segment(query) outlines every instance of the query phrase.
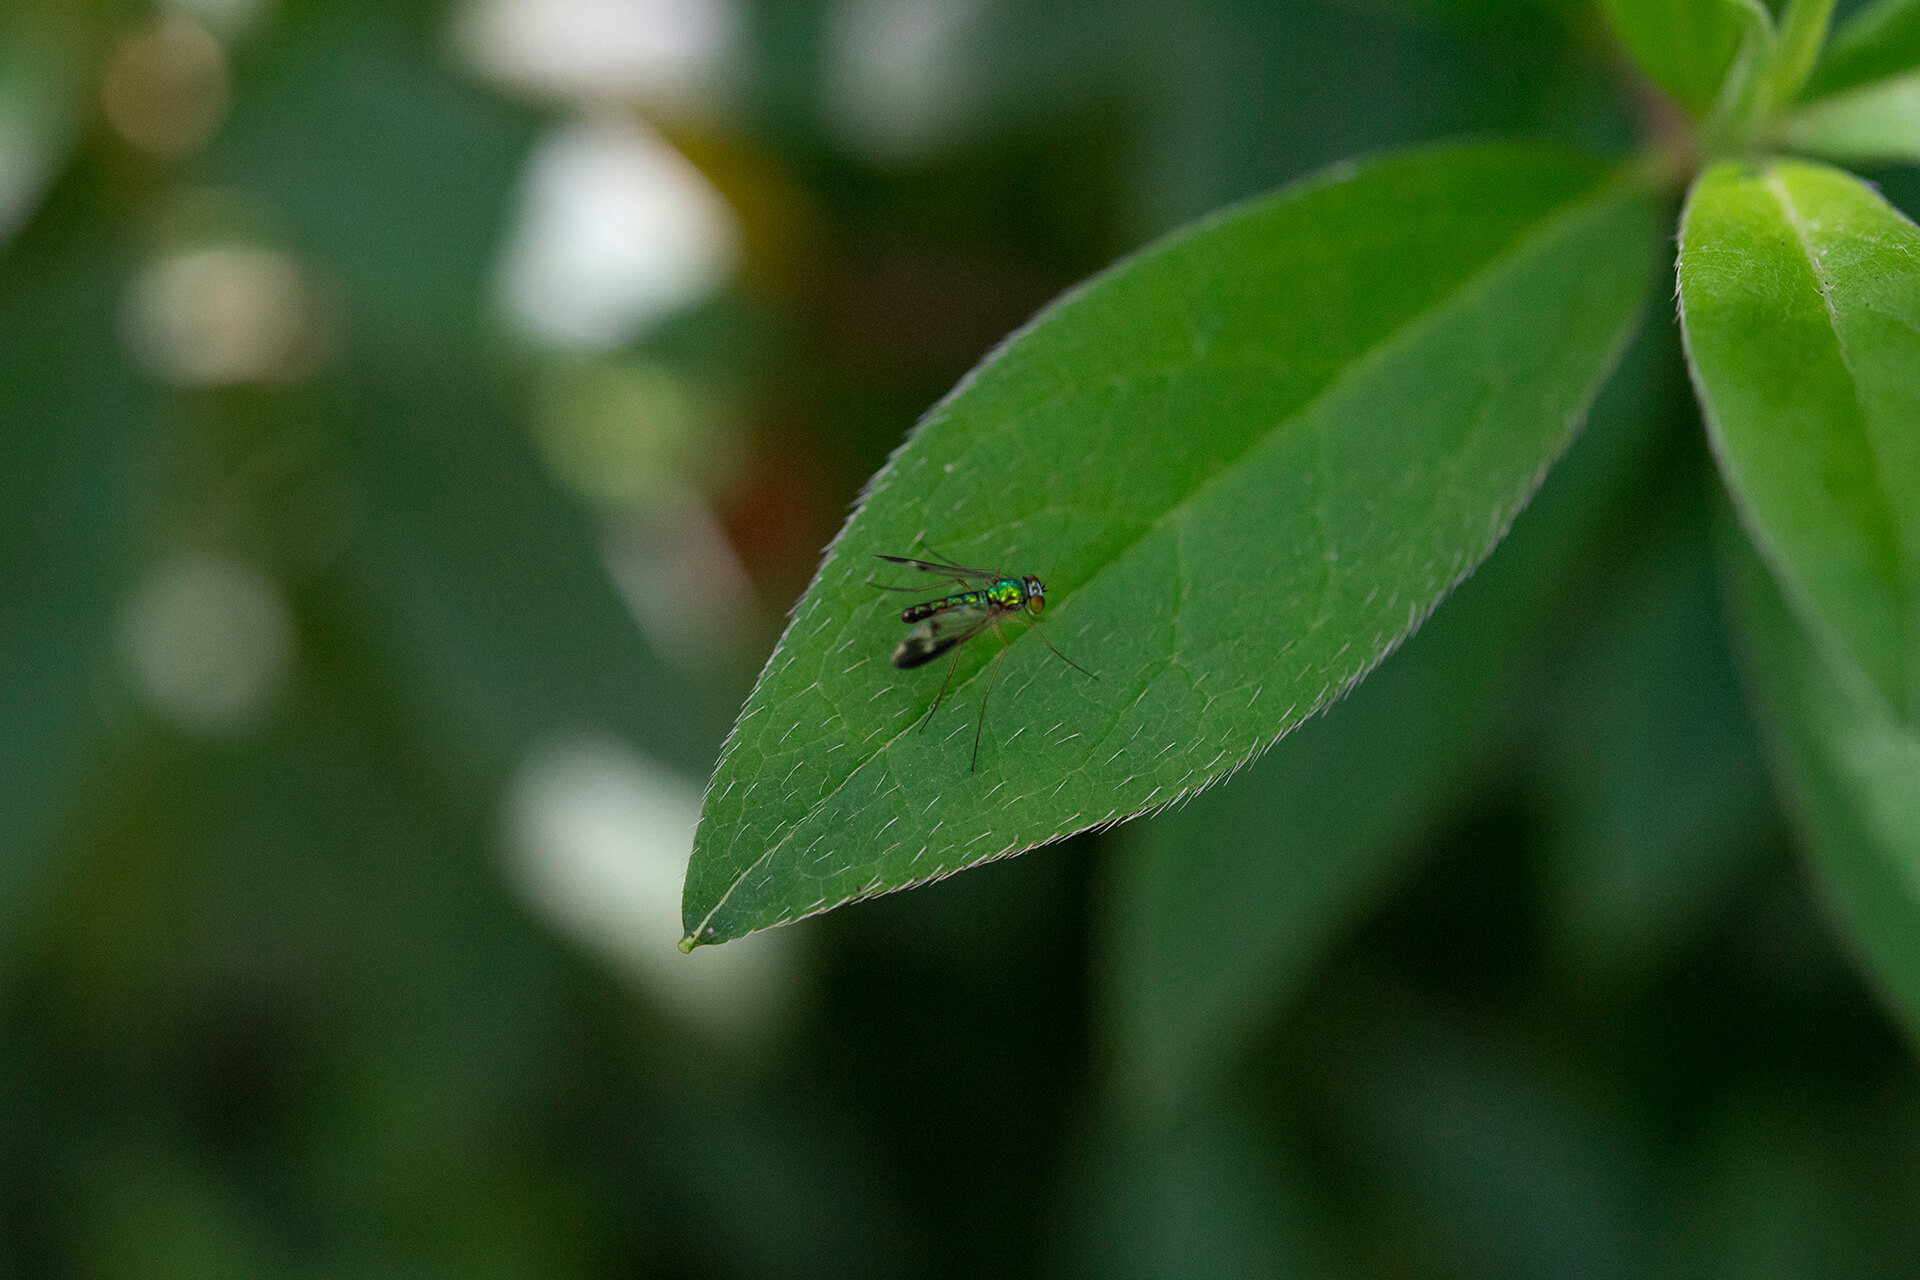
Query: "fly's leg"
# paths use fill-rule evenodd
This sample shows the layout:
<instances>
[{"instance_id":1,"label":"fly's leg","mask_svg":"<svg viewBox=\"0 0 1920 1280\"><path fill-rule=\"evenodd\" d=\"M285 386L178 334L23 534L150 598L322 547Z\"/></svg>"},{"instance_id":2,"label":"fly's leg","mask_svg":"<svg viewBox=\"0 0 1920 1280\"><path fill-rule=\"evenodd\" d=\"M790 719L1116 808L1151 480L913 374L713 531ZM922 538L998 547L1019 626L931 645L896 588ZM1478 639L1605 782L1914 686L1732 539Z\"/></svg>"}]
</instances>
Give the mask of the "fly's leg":
<instances>
[{"instance_id":1,"label":"fly's leg","mask_svg":"<svg viewBox=\"0 0 1920 1280\"><path fill-rule=\"evenodd\" d=\"M1074 669L1091 678L1098 678L1096 674L1080 666L1054 647L1039 628L1035 626L1033 630L1052 652L1064 662Z\"/></svg>"},{"instance_id":2,"label":"fly's leg","mask_svg":"<svg viewBox=\"0 0 1920 1280\"><path fill-rule=\"evenodd\" d=\"M1007 651L1007 644L997 620L994 624L995 635L1002 641L1001 647L989 664L987 685L982 697L977 723L970 773L977 772L978 753L983 730L986 707L997 677L997 671Z\"/></svg>"},{"instance_id":3,"label":"fly's leg","mask_svg":"<svg viewBox=\"0 0 1920 1280\"><path fill-rule=\"evenodd\" d=\"M952 683L960 657L959 646L956 645L953 658L949 665L948 673L934 702L925 716L920 723L919 728L923 730L929 725L934 714L945 697Z\"/></svg>"}]
</instances>

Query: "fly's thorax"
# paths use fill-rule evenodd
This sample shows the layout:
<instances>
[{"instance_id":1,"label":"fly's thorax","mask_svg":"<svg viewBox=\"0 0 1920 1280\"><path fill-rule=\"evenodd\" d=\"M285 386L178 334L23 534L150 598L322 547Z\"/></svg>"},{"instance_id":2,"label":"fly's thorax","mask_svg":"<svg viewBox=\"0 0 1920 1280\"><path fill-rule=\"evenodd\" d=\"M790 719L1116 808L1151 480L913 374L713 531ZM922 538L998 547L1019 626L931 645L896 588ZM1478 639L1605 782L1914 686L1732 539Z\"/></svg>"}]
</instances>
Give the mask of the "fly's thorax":
<instances>
[{"instance_id":1,"label":"fly's thorax","mask_svg":"<svg viewBox=\"0 0 1920 1280\"><path fill-rule=\"evenodd\" d=\"M985 593L990 603L1002 610L1014 611L1026 606L1027 592L1022 581L1010 578L995 582Z\"/></svg>"}]
</instances>

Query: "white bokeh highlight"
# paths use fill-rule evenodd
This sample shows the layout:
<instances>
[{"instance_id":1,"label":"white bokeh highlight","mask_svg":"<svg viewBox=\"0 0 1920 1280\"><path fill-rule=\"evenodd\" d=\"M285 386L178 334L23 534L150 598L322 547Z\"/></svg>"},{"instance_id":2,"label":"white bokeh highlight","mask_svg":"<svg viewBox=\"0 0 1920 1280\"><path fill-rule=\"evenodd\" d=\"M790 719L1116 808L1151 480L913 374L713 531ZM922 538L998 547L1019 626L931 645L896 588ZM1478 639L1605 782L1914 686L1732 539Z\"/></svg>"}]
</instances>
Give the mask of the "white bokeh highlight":
<instances>
[{"instance_id":1,"label":"white bokeh highlight","mask_svg":"<svg viewBox=\"0 0 1920 1280\"><path fill-rule=\"evenodd\" d=\"M736 0L472 0L457 16L455 37L470 65L507 87L572 101L619 100L678 106L708 106L722 96L741 33L741 12Z\"/></svg>"},{"instance_id":2,"label":"white bokeh highlight","mask_svg":"<svg viewBox=\"0 0 1920 1280\"><path fill-rule=\"evenodd\" d=\"M629 980L644 996L717 1040L743 1044L763 1041L785 1024L794 1006L801 974L795 934L777 930L682 955L679 950L681 889L700 808L701 792L693 780L653 763L620 741L603 735L581 735L548 742L530 753L517 772L508 800L510 872L525 894L558 927Z\"/></svg>"},{"instance_id":3,"label":"white bokeh highlight","mask_svg":"<svg viewBox=\"0 0 1920 1280\"><path fill-rule=\"evenodd\" d=\"M510 313L524 329L555 346L609 350L637 338L674 312L713 295L726 284L740 258L740 235L733 209L694 166L650 128L626 119L564 125L539 146L528 168L518 217L503 267L503 288Z\"/></svg>"},{"instance_id":4,"label":"white bokeh highlight","mask_svg":"<svg viewBox=\"0 0 1920 1280\"><path fill-rule=\"evenodd\" d=\"M937 151L963 136L971 120L978 88L967 57L986 5L984 0L839 0L828 15L824 111L830 131L853 153L882 162L906 161Z\"/></svg>"}]
</instances>

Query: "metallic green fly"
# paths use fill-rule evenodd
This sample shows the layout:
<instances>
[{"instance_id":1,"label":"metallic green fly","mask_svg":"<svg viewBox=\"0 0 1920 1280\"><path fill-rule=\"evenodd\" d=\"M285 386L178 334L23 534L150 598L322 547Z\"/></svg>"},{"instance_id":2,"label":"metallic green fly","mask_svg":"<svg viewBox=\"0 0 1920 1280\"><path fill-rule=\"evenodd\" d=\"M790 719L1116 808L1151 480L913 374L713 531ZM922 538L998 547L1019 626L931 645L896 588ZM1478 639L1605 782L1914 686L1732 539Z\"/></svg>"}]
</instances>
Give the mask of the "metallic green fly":
<instances>
[{"instance_id":1,"label":"metallic green fly","mask_svg":"<svg viewBox=\"0 0 1920 1280\"><path fill-rule=\"evenodd\" d=\"M1003 644L991 663L977 722L970 771L976 771L987 700L1008 642L998 623L1003 619L1022 612L1038 616L1045 606L1045 586L1037 577L962 566L943 559L936 561L879 554L878 559L954 580L961 592L916 603L901 612L901 621L912 628L891 655L896 668L907 669L921 666L991 627ZM928 724L950 687L960 658L956 651L943 685L921 726ZM1060 652L1044 635L1036 632L1054 655L1084 675L1098 678ZM922 588L874 585L884 590L914 592Z\"/></svg>"}]
</instances>

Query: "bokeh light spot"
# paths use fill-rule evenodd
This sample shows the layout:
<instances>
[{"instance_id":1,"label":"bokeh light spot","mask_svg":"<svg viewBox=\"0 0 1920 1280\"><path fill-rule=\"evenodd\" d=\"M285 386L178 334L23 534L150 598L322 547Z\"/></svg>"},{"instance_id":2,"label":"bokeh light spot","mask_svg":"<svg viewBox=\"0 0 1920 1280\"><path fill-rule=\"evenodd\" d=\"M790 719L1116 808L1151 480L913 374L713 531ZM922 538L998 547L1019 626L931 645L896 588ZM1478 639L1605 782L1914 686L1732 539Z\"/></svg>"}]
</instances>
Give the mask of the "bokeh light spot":
<instances>
[{"instance_id":1,"label":"bokeh light spot","mask_svg":"<svg viewBox=\"0 0 1920 1280\"><path fill-rule=\"evenodd\" d=\"M535 436L550 467L563 482L594 501L621 506L646 505L663 491L683 486L714 466L731 433L709 394L664 363L642 360L597 360L559 370L546 386L536 407Z\"/></svg>"},{"instance_id":2,"label":"bokeh light spot","mask_svg":"<svg viewBox=\"0 0 1920 1280\"><path fill-rule=\"evenodd\" d=\"M739 232L732 208L693 165L649 128L623 120L564 126L541 145L530 165L519 220L505 261L503 287L514 316L534 334L560 346L606 349L630 341L675 311L712 295L727 281L739 258Z\"/></svg>"},{"instance_id":3,"label":"bokeh light spot","mask_svg":"<svg viewBox=\"0 0 1920 1280\"><path fill-rule=\"evenodd\" d=\"M128 142L151 153L171 157L193 153L211 139L225 119L232 98L228 59L218 40L202 26L188 18L173 15L125 37L109 62L102 89L104 111L110 123Z\"/></svg>"},{"instance_id":4,"label":"bokeh light spot","mask_svg":"<svg viewBox=\"0 0 1920 1280\"><path fill-rule=\"evenodd\" d=\"M216 386L290 380L312 371L322 347L313 292L298 264L279 251L251 245L223 245L166 254L147 268L136 281L127 312L128 338L140 363L156 376L183 386Z\"/></svg>"},{"instance_id":5,"label":"bokeh light spot","mask_svg":"<svg viewBox=\"0 0 1920 1280\"><path fill-rule=\"evenodd\" d=\"M294 658L294 628L290 611L277 584L256 566L225 556L192 553L164 563L139 584L123 610L120 622L121 653L137 690L156 709L187 731L205 733L239 730L255 720L288 677Z\"/></svg>"},{"instance_id":6,"label":"bokeh light spot","mask_svg":"<svg viewBox=\"0 0 1920 1280\"><path fill-rule=\"evenodd\" d=\"M461 13L456 34L469 61L481 72L510 87L569 100L617 99L681 107L707 105L719 94L742 25L738 6L730 0L473 0Z\"/></svg>"},{"instance_id":7,"label":"bokeh light spot","mask_svg":"<svg viewBox=\"0 0 1920 1280\"><path fill-rule=\"evenodd\" d=\"M515 779L507 804L513 877L552 921L612 965L646 994L719 1040L760 1041L779 1029L792 1009L800 975L795 935L789 930L762 934L684 956L678 950L681 888L700 808L700 789L694 781L655 765L613 737L584 735L549 742L528 754Z\"/></svg>"},{"instance_id":8,"label":"bokeh light spot","mask_svg":"<svg viewBox=\"0 0 1920 1280\"><path fill-rule=\"evenodd\" d=\"M962 133L977 87L965 56L971 34L985 6L982 0L842 0L830 12L827 36L828 61L825 82L827 123L842 143L855 153L882 162L907 161L951 143Z\"/></svg>"}]
</instances>

